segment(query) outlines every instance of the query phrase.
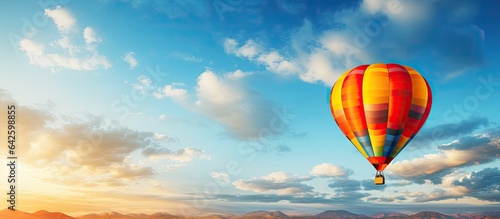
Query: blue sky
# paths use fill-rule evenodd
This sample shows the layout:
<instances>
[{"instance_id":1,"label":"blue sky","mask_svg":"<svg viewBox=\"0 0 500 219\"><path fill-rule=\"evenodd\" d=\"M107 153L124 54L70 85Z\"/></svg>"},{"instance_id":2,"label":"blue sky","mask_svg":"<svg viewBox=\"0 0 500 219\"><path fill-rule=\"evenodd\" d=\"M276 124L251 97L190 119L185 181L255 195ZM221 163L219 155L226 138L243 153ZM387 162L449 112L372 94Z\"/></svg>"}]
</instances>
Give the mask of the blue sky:
<instances>
[{"instance_id":1,"label":"blue sky","mask_svg":"<svg viewBox=\"0 0 500 219\"><path fill-rule=\"evenodd\" d=\"M500 6L496 1L405 1L391 0L336 1L234 0L181 1L108 0L80 2L47 0L38 4L28 1L4 1L0 3L1 105L18 104L19 148L20 165L18 209L28 211L43 209L78 215L90 212L118 211L151 213L161 211L184 214L243 213L255 210L281 210L289 214L318 213L324 210L339 209L368 214L390 211L409 213L433 209L445 213L486 211L500 208L499 160L500 134L498 103L500 84L499 68L495 61L499 59L500 34L497 11ZM426 124L419 134L386 170L387 185L375 187L373 183L374 170L341 133L331 115L328 98L331 87L341 73L358 65L377 62L386 63L394 62L413 67L429 81L433 92L433 107Z\"/></svg>"}]
</instances>

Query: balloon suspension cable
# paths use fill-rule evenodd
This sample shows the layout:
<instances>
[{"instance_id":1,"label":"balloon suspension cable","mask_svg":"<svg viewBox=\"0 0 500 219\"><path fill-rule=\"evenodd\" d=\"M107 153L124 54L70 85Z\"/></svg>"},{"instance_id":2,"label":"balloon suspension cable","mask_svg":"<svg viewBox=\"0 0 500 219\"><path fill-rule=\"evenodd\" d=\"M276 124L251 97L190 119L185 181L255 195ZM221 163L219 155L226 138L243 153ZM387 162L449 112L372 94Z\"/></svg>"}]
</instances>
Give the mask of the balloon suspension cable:
<instances>
[{"instance_id":1,"label":"balloon suspension cable","mask_svg":"<svg viewBox=\"0 0 500 219\"><path fill-rule=\"evenodd\" d=\"M384 176L383 171L378 171L377 169L376 173L376 177L383 177Z\"/></svg>"}]
</instances>

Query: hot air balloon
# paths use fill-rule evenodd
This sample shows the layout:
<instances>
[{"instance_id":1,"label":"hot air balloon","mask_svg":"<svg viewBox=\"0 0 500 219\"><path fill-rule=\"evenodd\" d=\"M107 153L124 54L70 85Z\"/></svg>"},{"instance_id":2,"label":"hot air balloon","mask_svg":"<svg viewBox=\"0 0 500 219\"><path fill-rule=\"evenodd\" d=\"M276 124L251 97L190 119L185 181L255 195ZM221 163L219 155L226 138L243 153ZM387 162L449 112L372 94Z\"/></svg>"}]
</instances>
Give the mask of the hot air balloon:
<instances>
[{"instance_id":1,"label":"hot air balloon","mask_svg":"<svg viewBox=\"0 0 500 219\"><path fill-rule=\"evenodd\" d=\"M380 185L385 183L383 172L388 165L408 144L422 127L428 116L432 105L432 96L430 87L426 80L413 68L396 64L384 64L378 63L376 64L358 66L342 74L333 86L330 95L330 106L332 114L338 126L343 133L359 151L373 166L376 170L375 184Z\"/></svg>"}]
</instances>

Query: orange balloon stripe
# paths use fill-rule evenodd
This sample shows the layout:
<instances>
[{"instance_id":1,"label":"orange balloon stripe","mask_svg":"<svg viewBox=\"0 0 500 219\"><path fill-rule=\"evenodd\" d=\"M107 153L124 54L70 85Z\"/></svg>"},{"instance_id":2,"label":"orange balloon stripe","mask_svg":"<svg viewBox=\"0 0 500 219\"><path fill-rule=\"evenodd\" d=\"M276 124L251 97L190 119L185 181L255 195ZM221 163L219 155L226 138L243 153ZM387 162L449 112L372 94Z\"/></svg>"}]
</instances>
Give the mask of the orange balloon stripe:
<instances>
[{"instance_id":1,"label":"orange balloon stripe","mask_svg":"<svg viewBox=\"0 0 500 219\"><path fill-rule=\"evenodd\" d=\"M346 76L343 83L341 91L342 104L343 106L345 116L348 123L361 146L363 147L368 156L373 156L373 151L368 133L363 105L362 90L363 78L365 69L369 66L365 65L363 66L359 66L351 70Z\"/></svg>"},{"instance_id":2,"label":"orange balloon stripe","mask_svg":"<svg viewBox=\"0 0 500 219\"><path fill-rule=\"evenodd\" d=\"M363 148L358 141L351 129L349 125L345 116L342 104L341 91L342 87L345 77L350 71L348 71L343 74L340 77L332 88L330 96L330 104L332 113L337 124L340 128L343 133L352 143L365 158L368 158L368 156Z\"/></svg>"},{"instance_id":3,"label":"orange balloon stripe","mask_svg":"<svg viewBox=\"0 0 500 219\"><path fill-rule=\"evenodd\" d=\"M430 87L427 81L423 78L424 81L426 85L428 95L427 102L426 106L425 111L420 122L415 131L412 137L413 138L415 134L419 132L422 127L427 119L431 109L432 103L432 95Z\"/></svg>"}]
</instances>

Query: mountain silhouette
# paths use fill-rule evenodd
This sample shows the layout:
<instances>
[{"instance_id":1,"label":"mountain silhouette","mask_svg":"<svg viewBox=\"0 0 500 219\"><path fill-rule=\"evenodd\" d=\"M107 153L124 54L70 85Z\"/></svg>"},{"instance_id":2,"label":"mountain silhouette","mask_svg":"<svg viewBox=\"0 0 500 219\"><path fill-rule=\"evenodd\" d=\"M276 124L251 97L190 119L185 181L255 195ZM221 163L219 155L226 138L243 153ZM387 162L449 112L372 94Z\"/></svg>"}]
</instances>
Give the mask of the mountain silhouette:
<instances>
[{"instance_id":1,"label":"mountain silhouette","mask_svg":"<svg viewBox=\"0 0 500 219\"><path fill-rule=\"evenodd\" d=\"M32 213L33 216L36 216L40 218L53 219L74 219L74 218L63 213L59 212L50 212L43 210Z\"/></svg>"},{"instance_id":2,"label":"mountain silhouette","mask_svg":"<svg viewBox=\"0 0 500 219\"><path fill-rule=\"evenodd\" d=\"M237 216L235 217L242 218L287 218L288 216L282 212L280 211L274 211L270 212L268 211L264 211L260 210L262 211L256 211L248 213L239 217Z\"/></svg>"},{"instance_id":3,"label":"mountain silhouette","mask_svg":"<svg viewBox=\"0 0 500 219\"><path fill-rule=\"evenodd\" d=\"M424 211L407 217L409 219L432 219L455 219L455 217L447 215L437 212L428 211Z\"/></svg>"},{"instance_id":4,"label":"mountain silhouette","mask_svg":"<svg viewBox=\"0 0 500 219\"><path fill-rule=\"evenodd\" d=\"M17 210L15 212L8 209L4 209L0 211L0 219L500 219L500 217L496 215L498 212L494 211L483 214L474 214L470 213L466 214L458 214L448 215L437 212L429 211L425 211L410 215L398 213L383 213L370 216L352 213L344 210L330 210L314 215L289 216L280 211L256 211L241 215L223 214L215 214L204 216L189 216L175 215L163 212L160 212L152 214L145 214L141 213L137 214L124 214L116 212L96 213L88 214L77 217L72 217L60 212L52 212L41 210L33 213L29 213Z\"/></svg>"},{"instance_id":5,"label":"mountain silhouette","mask_svg":"<svg viewBox=\"0 0 500 219\"><path fill-rule=\"evenodd\" d=\"M4 209L0 211L0 218L5 219L42 219L38 217L25 212L21 211L18 210L14 211L8 209Z\"/></svg>"},{"instance_id":6,"label":"mountain silhouette","mask_svg":"<svg viewBox=\"0 0 500 219\"><path fill-rule=\"evenodd\" d=\"M329 219L369 219L370 217L360 214L355 214L348 211L342 210L328 210L314 216L314 218Z\"/></svg>"},{"instance_id":7,"label":"mountain silhouette","mask_svg":"<svg viewBox=\"0 0 500 219\"><path fill-rule=\"evenodd\" d=\"M408 215L400 213L379 213L381 214L372 215L371 218L404 218L408 217Z\"/></svg>"}]
</instances>

